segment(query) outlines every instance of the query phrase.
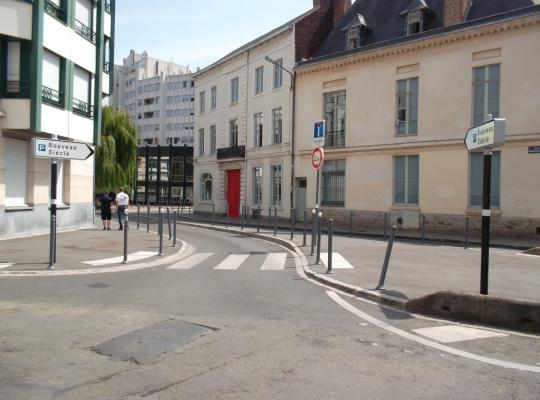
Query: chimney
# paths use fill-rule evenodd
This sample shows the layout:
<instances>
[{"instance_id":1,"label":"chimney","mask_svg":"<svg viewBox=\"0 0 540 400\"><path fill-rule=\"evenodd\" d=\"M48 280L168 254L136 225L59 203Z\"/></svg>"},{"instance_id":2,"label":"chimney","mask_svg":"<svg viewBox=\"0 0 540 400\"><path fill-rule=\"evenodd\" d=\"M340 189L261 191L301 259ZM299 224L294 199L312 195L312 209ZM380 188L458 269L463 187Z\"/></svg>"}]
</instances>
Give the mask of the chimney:
<instances>
[{"instance_id":1,"label":"chimney","mask_svg":"<svg viewBox=\"0 0 540 400\"><path fill-rule=\"evenodd\" d=\"M444 14L443 18L444 26L452 25L464 22L466 18L471 5L472 5L473 0L444 0Z\"/></svg>"},{"instance_id":2,"label":"chimney","mask_svg":"<svg viewBox=\"0 0 540 400\"><path fill-rule=\"evenodd\" d=\"M333 18L333 26L335 27L341 20L344 17L348 10L351 6L351 0L333 0L332 3L334 11Z\"/></svg>"}]
</instances>

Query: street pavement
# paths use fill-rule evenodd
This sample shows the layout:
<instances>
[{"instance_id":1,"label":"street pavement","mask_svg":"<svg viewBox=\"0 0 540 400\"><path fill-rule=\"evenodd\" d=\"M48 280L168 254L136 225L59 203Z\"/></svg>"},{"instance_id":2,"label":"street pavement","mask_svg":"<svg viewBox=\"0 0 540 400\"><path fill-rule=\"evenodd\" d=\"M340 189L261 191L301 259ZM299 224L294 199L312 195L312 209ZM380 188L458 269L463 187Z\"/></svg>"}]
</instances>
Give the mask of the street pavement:
<instances>
[{"instance_id":1,"label":"street pavement","mask_svg":"<svg viewBox=\"0 0 540 400\"><path fill-rule=\"evenodd\" d=\"M66 276L0 276L0 399L356 399L360 398L377 399L536 399L540 390L540 349L538 336L453 324L443 321L417 317L332 291L305 278L297 256L280 246L234 233L215 232L178 225L178 237L192 250L182 259L145 269ZM117 256L96 251L83 258L97 260ZM138 233L155 244L155 234ZM174 254L169 242L166 250Z\"/></svg>"}]
</instances>

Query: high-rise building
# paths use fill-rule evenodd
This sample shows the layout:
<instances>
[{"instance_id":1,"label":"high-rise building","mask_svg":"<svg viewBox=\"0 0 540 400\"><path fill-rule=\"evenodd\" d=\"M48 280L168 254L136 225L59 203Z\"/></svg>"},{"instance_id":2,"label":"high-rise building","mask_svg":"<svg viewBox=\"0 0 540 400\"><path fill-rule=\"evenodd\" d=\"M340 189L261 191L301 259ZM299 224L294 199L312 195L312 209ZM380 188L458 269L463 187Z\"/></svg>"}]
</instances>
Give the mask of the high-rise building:
<instances>
[{"instance_id":1,"label":"high-rise building","mask_svg":"<svg viewBox=\"0 0 540 400\"><path fill-rule=\"evenodd\" d=\"M33 158L30 139L56 137L61 140L74 140L95 145L100 134L102 98L111 92L110 62L113 56L114 22L115 0L110 0L0 0L0 237L23 235L47 231L50 198L50 160ZM94 157L84 161L66 160L58 163L57 190L58 217L58 228L79 228L93 223L94 209Z\"/></svg>"},{"instance_id":2,"label":"high-rise building","mask_svg":"<svg viewBox=\"0 0 540 400\"><path fill-rule=\"evenodd\" d=\"M188 67L150 57L145 52L139 54L132 50L121 66L115 65L113 105L116 109L127 111L133 123L139 128L139 144L170 144L191 146L193 142L194 108L194 94L193 79Z\"/></svg>"}]
</instances>

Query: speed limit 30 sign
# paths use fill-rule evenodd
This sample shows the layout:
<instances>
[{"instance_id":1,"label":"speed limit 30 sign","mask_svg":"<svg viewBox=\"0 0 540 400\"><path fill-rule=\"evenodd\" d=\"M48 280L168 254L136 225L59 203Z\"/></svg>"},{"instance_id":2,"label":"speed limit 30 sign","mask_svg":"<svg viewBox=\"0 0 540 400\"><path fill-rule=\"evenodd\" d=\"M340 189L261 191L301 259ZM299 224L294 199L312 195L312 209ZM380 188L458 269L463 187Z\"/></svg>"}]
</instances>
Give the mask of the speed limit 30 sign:
<instances>
[{"instance_id":1,"label":"speed limit 30 sign","mask_svg":"<svg viewBox=\"0 0 540 400\"><path fill-rule=\"evenodd\" d=\"M319 147L317 147L313 149L312 154L312 165L314 169L318 170L322 167L324 160L324 152L323 148Z\"/></svg>"}]
</instances>

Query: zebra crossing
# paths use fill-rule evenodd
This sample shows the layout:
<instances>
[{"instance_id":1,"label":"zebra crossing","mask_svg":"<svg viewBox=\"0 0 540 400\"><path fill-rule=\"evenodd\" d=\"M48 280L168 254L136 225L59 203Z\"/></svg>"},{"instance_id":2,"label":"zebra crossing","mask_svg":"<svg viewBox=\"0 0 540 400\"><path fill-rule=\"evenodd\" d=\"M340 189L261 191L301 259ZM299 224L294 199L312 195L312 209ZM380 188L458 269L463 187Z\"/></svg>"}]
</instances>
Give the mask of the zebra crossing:
<instances>
[{"instance_id":1,"label":"zebra crossing","mask_svg":"<svg viewBox=\"0 0 540 400\"><path fill-rule=\"evenodd\" d=\"M284 252L268 253L260 265L260 255L244 254L223 254L211 252L198 252L168 267L169 270L190 270L201 266L210 267L214 270L219 271L236 271L243 268L247 268L245 264L250 257L256 257L258 265L255 267L261 271L284 271L287 267L287 262L289 259L289 266L294 266L294 263L288 253ZM354 268L340 253L333 253L333 269L352 269ZM328 253L321 253L321 261L326 267L328 264ZM250 269L254 268L250 265Z\"/></svg>"}]
</instances>

